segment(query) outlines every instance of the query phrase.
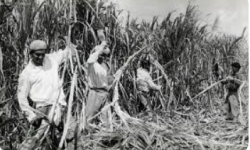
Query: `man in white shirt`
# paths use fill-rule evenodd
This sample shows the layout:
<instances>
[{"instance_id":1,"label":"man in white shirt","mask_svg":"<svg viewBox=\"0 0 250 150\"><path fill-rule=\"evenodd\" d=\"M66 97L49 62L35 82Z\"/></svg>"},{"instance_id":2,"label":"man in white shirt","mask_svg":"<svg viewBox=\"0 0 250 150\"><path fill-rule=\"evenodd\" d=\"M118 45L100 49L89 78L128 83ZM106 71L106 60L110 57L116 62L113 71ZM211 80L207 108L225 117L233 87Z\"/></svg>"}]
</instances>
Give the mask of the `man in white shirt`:
<instances>
[{"instance_id":1,"label":"man in white shirt","mask_svg":"<svg viewBox=\"0 0 250 150\"><path fill-rule=\"evenodd\" d=\"M138 96L141 103L142 103L146 110L147 111L151 114L150 111L152 111L151 105L150 103L149 92L153 90L158 91L162 88L161 87L160 85L157 85L153 82L151 77L149 73L150 61L145 59L141 61L141 67L137 69L137 88L139 92L138 91Z\"/></svg>"},{"instance_id":2,"label":"man in white shirt","mask_svg":"<svg viewBox=\"0 0 250 150\"><path fill-rule=\"evenodd\" d=\"M63 50L59 50L50 54L46 54L47 45L44 41L40 40L36 40L31 43L29 48L30 52L31 59L28 64L22 72L19 77L18 92L18 101L21 109L24 114L30 123L33 123L38 120L45 117L33 111L34 109L29 105L28 98L32 101L35 105L36 110L42 113L47 116L47 119L52 119L53 113L52 115L51 109L54 103L58 102L56 106L53 120L56 125L58 125L61 119L61 109L66 106L65 96L63 90L62 86L62 82L58 74L59 70L59 65L67 59L70 51L74 52L68 46ZM42 136L48 124L43 118L41 124L35 136L23 142L21 149L34 149L35 144Z\"/></svg>"},{"instance_id":3,"label":"man in white shirt","mask_svg":"<svg viewBox=\"0 0 250 150\"><path fill-rule=\"evenodd\" d=\"M109 71L110 69L108 63L108 56L110 52L106 41L102 41L102 43L94 48L91 53L87 61L88 79L88 84L90 89L88 93L86 105L86 116L87 120L89 119L99 112L104 105L108 103L109 92L108 91L113 80L113 76L109 75ZM103 121L106 122L108 116L107 111L101 115Z\"/></svg>"}]
</instances>

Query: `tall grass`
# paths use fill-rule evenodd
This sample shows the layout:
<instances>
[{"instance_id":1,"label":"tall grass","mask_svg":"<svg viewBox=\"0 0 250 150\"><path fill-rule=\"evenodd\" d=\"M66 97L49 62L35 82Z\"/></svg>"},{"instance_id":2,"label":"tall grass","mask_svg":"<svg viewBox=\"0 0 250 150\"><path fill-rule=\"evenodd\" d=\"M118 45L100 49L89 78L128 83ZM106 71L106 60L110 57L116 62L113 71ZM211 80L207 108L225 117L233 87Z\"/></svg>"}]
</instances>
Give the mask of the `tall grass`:
<instances>
[{"instance_id":1,"label":"tall grass","mask_svg":"<svg viewBox=\"0 0 250 150\"><path fill-rule=\"evenodd\" d=\"M227 76L231 61L239 61L243 65L242 72L247 80L248 59L245 51L240 50L247 49L244 31L240 37L231 36L226 34L218 35L209 30L208 25L201 26L198 18L197 7L188 4L185 14L173 17L173 12L169 12L161 23L155 16L151 22L139 22L128 16L126 27L122 26L118 20L118 11L113 3L105 7L102 1L84 0L74 0L70 1L62 0L47 0L41 3L30 0L15 1L11 0L4 0L0 8L0 65L0 147L16 148L26 138L31 135L31 127L21 114L17 101L16 93L18 76L29 60L27 47L33 39L42 39L47 42L52 52L64 47L69 43L61 38L66 36L77 46L78 52L76 59L71 59L62 68L61 75L64 79L64 90L68 97L67 101L72 108L68 109L80 123L79 131L84 130L86 121L84 115L85 104L88 87L86 77L86 62L91 50L98 42L95 31L99 28L105 28L111 51L110 63L112 68L111 72L117 75L113 89L113 102L109 107L115 108L111 118L114 133L103 132L101 127L95 126L98 136L82 136L77 144L85 149L100 148L146 149L189 148L197 147L203 149L207 147L214 148L236 146L235 148L246 147L246 143L243 139L246 135L236 135L232 137L222 134L219 138L212 132L223 132L224 126L219 127L214 124L205 126L206 130L201 130L202 126L199 121L206 119L220 119L219 113L223 101L218 97L222 92L214 88L192 100L197 94L216 82L212 72L212 66L217 62L224 71L223 76ZM138 111L137 89L135 84L136 72L140 60L149 57L149 52L155 60L149 71L155 81L163 87L160 93L151 93L150 97L154 110L155 118L148 122L149 117ZM247 92L248 84L243 87L243 113L246 118L248 104L247 100L248 96ZM241 144L232 145L227 143L223 145L226 140L234 140L237 138L243 138ZM217 137L207 142L206 136L198 137L196 132L205 135L209 134ZM76 68L78 73L77 78L72 87L73 73ZM233 130L236 125L226 127Z\"/></svg>"}]
</instances>

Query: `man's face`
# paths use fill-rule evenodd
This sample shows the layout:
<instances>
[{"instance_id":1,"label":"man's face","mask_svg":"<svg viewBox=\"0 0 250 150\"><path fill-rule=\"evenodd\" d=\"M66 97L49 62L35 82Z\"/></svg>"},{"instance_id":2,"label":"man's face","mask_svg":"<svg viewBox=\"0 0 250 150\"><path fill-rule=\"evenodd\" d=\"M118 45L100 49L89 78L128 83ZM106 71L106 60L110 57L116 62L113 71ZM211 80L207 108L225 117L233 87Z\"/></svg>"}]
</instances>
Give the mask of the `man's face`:
<instances>
[{"instance_id":1,"label":"man's face","mask_svg":"<svg viewBox=\"0 0 250 150\"><path fill-rule=\"evenodd\" d=\"M234 74L238 72L240 70L236 67L233 67L232 65L232 73Z\"/></svg>"},{"instance_id":2,"label":"man's face","mask_svg":"<svg viewBox=\"0 0 250 150\"><path fill-rule=\"evenodd\" d=\"M31 52L31 55L33 63L37 66L42 66L43 65L43 61L45 56L45 50L43 49L39 50L38 50Z\"/></svg>"},{"instance_id":3,"label":"man's face","mask_svg":"<svg viewBox=\"0 0 250 150\"><path fill-rule=\"evenodd\" d=\"M150 70L150 66L151 64L147 59L145 62L145 60L141 63L141 67L149 71Z\"/></svg>"},{"instance_id":4,"label":"man's face","mask_svg":"<svg viewBox=\"0 0 250 150\"><path fill-rule=\"evenodd\" d=\"M104 62L108 62L109 58L109 54L106 54L104 53L100 55L97 61L99 62L97 63L101 63L100 64Z\"/></svg>"}]
</instances>

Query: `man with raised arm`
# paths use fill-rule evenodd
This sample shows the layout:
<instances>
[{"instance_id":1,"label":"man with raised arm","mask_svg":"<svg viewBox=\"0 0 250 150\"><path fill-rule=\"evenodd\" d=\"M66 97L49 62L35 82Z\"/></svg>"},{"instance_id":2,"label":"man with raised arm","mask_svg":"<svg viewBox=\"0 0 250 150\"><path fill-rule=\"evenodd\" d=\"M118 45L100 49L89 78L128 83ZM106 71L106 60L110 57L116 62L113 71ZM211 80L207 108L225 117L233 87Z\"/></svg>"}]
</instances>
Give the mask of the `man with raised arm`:
<instances>
[{"instance_id":1,"label":"man with raised arm","mask_svg":"<svg viewBox=\"0 0 250 150\"><path fill-rule=\"evenodd\" d=\"M48 48L46 43L41 40L35 40L31 42L29 48L29 52L31 59L28 64L21 73L19 77L18 90L18 101L21 109L25 116L32 125L36 122L40 122L39 128L36 134L31 138L23 142L21 146L21 150L33 150L36 145L38 141L43 135L48 124L48 121L52 119L53 112L51 111L53 104L57 102L55 109L55 112L53 121L57 126L61 119L61 111L66 105L65 97L62 86L62 82L58 74L59 70L59 65L65 61L66 61L70 53L75 51L75 47L74 49L67 46L64 50L59 50L50 54L45 54ZM30 106L28 99L34 103L35 107Z\"/></svg>"},{"instance_id":2,"label":"man with raised arm","mask_svg":"<svg viewBox=\"0 0 250 150\"><path fill-rule=\"evenodd\" d=\"M110 66L108 63L109 58L110 50L104 36L103 30L98 30L98 35L99 39L102 43L94 47L87 61L88 79L89 90L87 98L86 107L86 116L87 120L89 119L99 112L103 106L107 104L108 103L109 95L109 89L112 83L114 78L113 76L109 74L110 70ZM101 118L106 124L107 126L108 115L108 111L106 111L102 113Z\"/></svg>"}]
</instances>

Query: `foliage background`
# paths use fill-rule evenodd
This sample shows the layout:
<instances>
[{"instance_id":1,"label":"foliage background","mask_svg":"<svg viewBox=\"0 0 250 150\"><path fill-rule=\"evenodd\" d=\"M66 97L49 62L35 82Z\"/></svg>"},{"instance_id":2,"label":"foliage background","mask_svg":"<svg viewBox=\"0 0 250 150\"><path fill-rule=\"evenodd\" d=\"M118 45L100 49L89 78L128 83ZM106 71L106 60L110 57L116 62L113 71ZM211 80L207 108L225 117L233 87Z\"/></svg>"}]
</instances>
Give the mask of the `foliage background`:
<instances>
[{"instance_id":1,"label":"foliage background","mask_svg":"<svg viewBox=\"0 0 250 150\"><path fill-rule=\"evenodd\" d=\"M244 130L248 129L248 45L244 29L241 37L225 34L218 34L205 25L201 26L197 12L198 6L187 5L186 13L173 18L171 11L161 23L154 17L151 22L139 22L129 16L124 27L118 19L119 13L114 4L106 5L100 1L88 0L47 0L40 2L29 0L2 0L0 7L0 110L0 146L15 149L26 137L30 136L30 126L21 114L16 95L18 76L28 62L28 44L35 39L41 39L47 42L52 52L66 45L61 37L70 35L71 41L77 45L79 59L67 64L64 86L66 94L70 95L70 84L73 75L72 66L78 68L78 75L75 94L73 101L73 113L79 120L88 88L86 78L86 61L92 48L97 44L96 29L105 27L107 38L110 44L112 73L116 72L130 56L145 46L150 46L130 63L123 73L119 86L119 104L123 111L127 112L132 116L143 120L149 118L143 113L139 112L136 104L138 104L136 86L135 88L136 69L141 59L148 59L150 54L155 57L156 63L150 69L153 79L162 86L161 94L152 92L150 98L154 107L154 114L159 118L151 121L160 126L159 117L167 124L180 125L179 130L175 133L181 137L181 133L186 133L185 128L191 128L203 135L210 134L202 132L201 126L197 125L203 119L218 122L222 120L223 91L221 85L216 86L194 99L190 99L210 85L218 81L214 75L213 66L217 63L221 70L220 75L224 78L229 74L230 62L239 61L242 66L241 73L245 76L246 83L243 87L241 98L243 109L242 115L245 121L238 125L219 126L218 129L214 126L208 129L221 133L225 130L238 128ZM160 144L161 148L157 147L157 142L149 144L145 138L152 137L153 141L169 137L169 135L163 135L156 137L151 134L149 126L144 137L144 142L133 143L138 140L131 137L126 129L116 127L119 132L126 133L127 137L110 135L102 139L116 139L116 143L123 142L124 148L146 149L149 145L154 149L175 148L175 144ZM236 135L230 138L223 134L214 141L226 143L231 140L235 143L232 145L246 147L248 142L243 141L248 135ZM112 147L112 144L96 145L85 139L85 148L98 147ZM142 131L147 130L141 126L136 128L132 124L130 129ZM193 147L195 142L187 142L186 147ZM212 142L212 144L202 144L211 147L218 146ZM181 143L180 139L176 138L172 143ZM141 136L144 132L137 132L135 137ZM218 144L223 147L233 146L226 144ZM68 26L73 26L70 32ZM167 125L170 131L174 129Z\"/></svg>"}]
</instances>

